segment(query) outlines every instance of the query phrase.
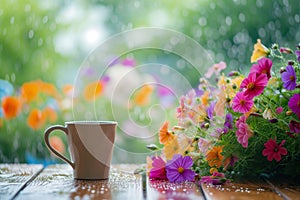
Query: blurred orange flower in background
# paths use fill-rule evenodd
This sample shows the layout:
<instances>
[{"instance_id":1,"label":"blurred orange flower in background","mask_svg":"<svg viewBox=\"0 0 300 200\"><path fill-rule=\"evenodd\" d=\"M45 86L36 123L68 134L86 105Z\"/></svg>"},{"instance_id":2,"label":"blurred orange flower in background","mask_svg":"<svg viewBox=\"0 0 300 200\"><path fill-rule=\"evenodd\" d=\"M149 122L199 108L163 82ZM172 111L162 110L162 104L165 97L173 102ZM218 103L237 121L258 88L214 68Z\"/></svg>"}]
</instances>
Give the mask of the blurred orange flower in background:
<instances>
[{"instance_id":1,"label":"blurred orange flower in background","mask_svg":"<svg viewBox=\"0 0 300 200\"><path fill-rule=\"evenodd\" d=\"M154 88L150 85L144 85L141 89L137 91L135 97L134 96L134 101L136 105L143 106L148 104L150 100L150 96L152 93Z\"/></svg>"},{"instance_id":2,"label":"blurred orange flower in background","mask_svg":"<svg viewBox=\"0 0 300 200\"><path fill-rule=\"evenodd\" d=\"M60 137L56 136L51 136L49 140L51 146L56 150L62 154L66 153L65 152L65 146L63 142Z\"/></svg>"},{"instance_id":3,"label":"blurred orange flower in background","mask_svg":"<svg viewBox=\"0 0 300 200\"><path fill-rule=\"evenodd\" d=\"M33 82L28 82L23 84L21 88L21 95L25 102L27 102L27 103L32 101L36 99L38 96L40 89L40 85L38 81L31 81Z\"/></svg>"},{"instance_id":4,"label":"blurred orange flower in background","mask_svg":"<svg viewBox=\"0 0 300 200\"><path fill-rule=\"evenodd\" d=\"M28 119L27 117L27 122L30 128L34 129L35 130L39 129L39 128L43 127L44 123L45 125L46 119L45 113L38 109L33 109L29 114Z\"/></svg>"},{"instance_id":5,"label":"blurred orange flower in background","mask_svg":"<svg viewBox=\"0 0 300 200\"><path fill-rule=\"evenodd\" d=\"M85 87L84 92L84 98L88 101L92 101L94 100L101 95L104 89L104 85L103 81L99 81L90 83Z\"/></svg>"},{"instance_id":6,"label":"blurred orange flower in background","mask_svg":"<svg viewBox=\"0 0 300 200\"><path fill-rule=\"evenodd\" d=\"M2 106L4 117L7 119L11 119L15 117L20 113L21 109L21 104L22 106L20 99L16 97L8 96L6 97L4 97L2 101Z\"/></svg>"}]
</instances>

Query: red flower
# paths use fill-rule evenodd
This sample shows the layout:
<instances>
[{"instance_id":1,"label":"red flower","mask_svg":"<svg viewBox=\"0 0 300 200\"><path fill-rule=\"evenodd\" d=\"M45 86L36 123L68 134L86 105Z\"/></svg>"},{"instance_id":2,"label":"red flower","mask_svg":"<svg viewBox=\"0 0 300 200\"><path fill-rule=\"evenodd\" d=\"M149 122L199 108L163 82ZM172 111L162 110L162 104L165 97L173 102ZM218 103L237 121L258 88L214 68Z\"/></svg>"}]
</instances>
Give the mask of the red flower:
<instances>
[{"instance_id":1,"label":"red flower","mask_svg":"<svg viewBox=\"0 0 300 200\"><path fill-rule=\"evenodd\" d=\"M256 96L257 96L262 93L264 89L268 82L268 78L266 74L260 73L250 73L247 78L245 78L242 82L240 86L240 88L244 88L246 89L244 93L245 96L251 99Z\"/></svg>"},{"instance_id":2,"label":"red flower","mask_svg":"<svg viewBox=\"0 0 300 200\"><path fill-rule=\"evenodd\" d=\"M272 161L274 158L278 163L281 159L281 155L287 155L288 152L287 151L284 147L281 147L285 144L285 140L281 141L282 142L278 145L276 142L276 137L273 141L273 139L271 139L267 142L264 144L265 148L262 153L265 156L267 156L267 159L270 161Z\"/></svg>"}]
</instances>

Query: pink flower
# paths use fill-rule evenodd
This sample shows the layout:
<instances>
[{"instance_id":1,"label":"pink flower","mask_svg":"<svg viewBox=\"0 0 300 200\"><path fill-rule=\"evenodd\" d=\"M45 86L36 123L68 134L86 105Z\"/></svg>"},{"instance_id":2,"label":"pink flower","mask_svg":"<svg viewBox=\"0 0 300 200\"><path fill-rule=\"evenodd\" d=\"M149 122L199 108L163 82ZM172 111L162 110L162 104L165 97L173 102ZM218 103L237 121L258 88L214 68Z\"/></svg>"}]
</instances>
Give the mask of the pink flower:
<instances>
[{"instance_id":1,"label":"pink flower","mask_svg":"<svg viewBox=\"0 0 300 200\"><path fill-rule=\"evenodd\" d=\"M167 177L170 182L177 182L190 181L194 181L195 175L196 175L194 171L190 169L192 167L193 163L193 161L191 157L189 156L183 156L179 154L175 154L172 159L173 160L168 161L166 165L166 169Z\"/></svg>"},{"instance_id":2,"label":"pink flower","mask_svg":"<svg viewBox=\"0 0 300 200\"><path fill-rule=\"evenodd\" d=\"M294 94L290 99L288 103L289 108L296 114L297 114L299 119L300 119L300 94Z\"/></svg>"},{"instance_id":3,"label":"pink flower","mask_svg":"<svg viewBox=\"0 0 300 200\"><path fill-rule=\"evenodd\" d=\"M252 99L249 98L244 95L244 92L238 92L234 98L232 100L232 107L235 112L245 113L249 111L252 107L254 103Z\"/></svg>"},{"instance_id":4,"label":"pink flower","mask_svg":"<svg viewBox=\"0 0 300 200\"><path fill-rule=\"evenodd\" d=\"M240 117L236 123L236 127L239 129L236 131L237 141L245 148L249 147L248 146L248 140L253 134L253 133L248 126L247 122L246 124L246 119L247 119L245 115L244 115Z\"/></svg>"},{"instance_id":5,"label":"pink flower","mask_svg":"<svg viewBox=\"0 0 300 200\"><path fill-rule=\"evenodd\" d=\"M207 78L210 78L213 74L214 73L215 73L217 77L220 73L220 71L226 68L226 63L222 61L219 63L214 65L210 68L208 70L205 74L206 79Z\"/></svg>"},{"instance_id":6,"label":"pink flower","mask_svg":"<svg viewBox=\"0 0 300 200\"><path fill-rule=\"evenodd\" d=\"M166 168L165 170L166 165L165 161L159 156L155 157L153 159L152 166L152 170L151 168L149 176L150 178L159 179L167 179L166 174Z\"/></svg>"},{"instance_id":7,"label":"pink flower","mask_svg":"<svg viewBox=\"0 0 300 200\"><path fill-rule=\"evenodd\" d=\"M265 87L266 86L268 82L268 78L266 74L260 73L262 74L256 73L250 73L247 78L245 78L242 82L240 86L240 88L245 88L246 90L245 89L244 95L251 99L256 96L257 96L263 92Z\"/></svg>"},{"instance_id":8,"label":"pink flower","mask_svg":"<svg viewBox=\"0 0 300 200\"><path fill-rule=\"evenodd\" d=\"M204 183L204 184L221 185L227 182L228 180L226 179L224 174L223 173L215 172L211 175L213 176L202 176L199 182L200 184Z\"/></svg>"},{"instance_id":9,"label":"pink flower","mask_svg":"<svg viewBox=\"0 0 300 200\"><path fill-rule=\"evenodd\" d=\"M269 141L264 144L265 148L262 153L264 155L262 156L267 156L267 159L270 161L272 161L274 158L278 163L281 159L281 155L287 155L288 152L287 151L284 147L281 147L285 144L285 140L281 141L282 142L278 145L276 142L276 137L274 140L270 139L269 140Z\"/></svg>"},{"instance_id":10,"label":"pink flower","mask_svg":"<svg viewBox=\"0 0 300 200\"><path fill-rule=\"evenodd\" d=\"M269 80L271 77L271 73L272 61L270 59L266 58L261 58L263 59L258 60L258 64L256 64L252 65L251 70L250 68L250 73L253 73L266 74Z\"/></svg>"},{"instance_id":11,"label":"pink flower","mask_svg":"<svg viewBox=\"0 0 300 200\"><path fill-rule=\"evenodd\" d=\"M201 153L202 152L204 154L205 154L211 145L211 141L207 139L201 138L199 138L198 145L198 147Z\"/></svg>"},{"instance_id":12,"label":"pink flower","mask_svg":"<svg viewBox=\"0 0 300 200\"><path fill-rule=\"evenodd\" d=\"M277 108L276 109L276 113L278 114L282 113L283 109L281 106Z\"/></svg>"}]
</instances>

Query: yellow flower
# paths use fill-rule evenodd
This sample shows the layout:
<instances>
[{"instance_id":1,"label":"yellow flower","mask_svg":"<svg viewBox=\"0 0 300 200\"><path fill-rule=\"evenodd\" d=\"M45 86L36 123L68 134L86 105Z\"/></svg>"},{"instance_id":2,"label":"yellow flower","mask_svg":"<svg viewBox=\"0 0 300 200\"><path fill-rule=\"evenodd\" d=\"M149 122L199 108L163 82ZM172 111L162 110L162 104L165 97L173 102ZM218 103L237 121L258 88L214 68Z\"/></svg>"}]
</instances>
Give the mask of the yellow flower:
<instances>
[{"instance_id":1,"label":"yellow flower","mask_svg":"<svg viewBox=\"0 0 300 200\"><path fill-rule=\"evenodd\" d=\"M177 136L175 135L172 141L165 144L163 150L163 152L167 160L171 160L173 157L173 155L178 154L180 149L179 144L177 138Z\"/></svg>"},{"instance_id":2,"label":"yellow flower","mask_svg":"<svg viewBox=\"0 0 300 200\"><path fill-rule=\"evenodd\" d=\"M257 43L254 46L254 50L251 57L251 63L255 62L260 59L260 58L265 57L270 54L270 50L262 44L260 39L257 39Z\"/></svg>"},{"instance_id":3,"label":"yellow flower","mask_svg":"<svg viewBox=\"0 0 300 200\"><path fill-rule=\"evenodd\" d=\"M210 92L209 91L205 91L203 95L200 97L201 99L202 104L205 106L207 106L209 102L209 98Z\"/></svg>"}]
</instances>

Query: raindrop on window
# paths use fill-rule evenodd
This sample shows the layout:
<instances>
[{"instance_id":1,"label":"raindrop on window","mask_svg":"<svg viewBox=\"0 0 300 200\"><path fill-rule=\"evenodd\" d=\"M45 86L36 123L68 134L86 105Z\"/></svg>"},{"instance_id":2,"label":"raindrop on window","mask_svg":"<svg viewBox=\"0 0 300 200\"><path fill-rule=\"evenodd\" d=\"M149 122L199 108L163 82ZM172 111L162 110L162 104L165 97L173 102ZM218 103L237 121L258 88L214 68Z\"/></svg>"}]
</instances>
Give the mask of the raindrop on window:
<instances>
[{"instance_id":1,"label":"raindrop on window","mask_svg":"<svg viewBox=\"0 0 300 200\"><path fill-rule=\"evenodd\" d=\"M24 10L26 12L30 12L31 10L31 5L30 4L26 4Z\"/></svg>"},{"instance_id":2,"label":"raindrop on window","mask_svg":"<svg viewBox=\"0 0 300 200\"><path fill-rule=\"evenodd\" d=\"M257 0L256 3L256 5L258 8L263 7L264 3L264 1L262 0Z\"/></svg>"},{"instance_id":3,"label":"raindrop on window","mask_svg":"<svg viewBox=\"0 0 300 200\"><path fill-rule=\"evenodd\" d=\"M241 22L245 22L245 14L244 13L240 13L239 15L239 19Z\"/></svg>"},{"instance_id":4,"label":"raindrop on window","mask_svg":"<svg viewBox=\"0 0 300 200\"><path fill-rule=\"evenodd\" d=\"M229 26L231 26L232 22L232 20L230 16L226 16L225 23Z\"/></svg>"},{"instance_id":5,"label":"raindrop on window","mask_svg":"<svg viewBox=\"0 0 300 200\"><path fill-rule=\"evenodd\" d=\"M10 24L14 24L15 19L13 15L10 19Z\"/></svg>"},{"instance_id":6,"label":"raindrop on window","mask_svg":"<svg viewBox=\"0 0 300 200\"><path fill-rule=\"evenodd\" d=\"M32 30L31 29L28 33L28 38L31 39L32 39L34 35L34 31Z\"/></svg>"},{"instance_id":7,"label":"raindrop on window","mask_svg":"<svg viewBox=\"0 0 300 200\"><path fill-rule=\"evenodd\" d=\"M259 37L264 38L266 36L266 32L264 28L260 28L258 31Z\"/></svg>"},{"instance_id":8,"label":"raindrop on window","mask_svg":"<svg viewBox=\"0 0 300 200\"><path fill-rule=\"evenodd\" d=\"M134 7L137 8L141 7L140 6L140 2L139 1L135 1L134 3Z\"/></svg>"},{"instance_id":9,"label":"raindrop on window","mask_svg":"<svg viewBox=\"0 0 300 200\"><path fill-rule=\"evenodd\" d=\"M42 20L42 21L45 25L47 23L49 18L47 17L49 16L44 16Z\"/></svg>"},{"instance_id":10,"label":"raindrop on window","mask_svg":"<svg viewBox=\"0 0 300 200\"><path fill-rule=\"evenodd\" d=\"M295 22L299 23L300 21L300 16L297 14L294 16Z\"/></svg>"},{"instance_id":11,"label":"raindrop on window","mask_svg":"<svg viewBox=\"0 0 300 200\"><path fill-rule=\"evenodd\" d=\"M39 38L38 42L38 46L42 46L43 44L43 39L41 38Z\"/></svg>"},{"instance_id":12,"label":"raindrop on window","mask_svg":"<svg viewBox=\"0 0 300 200\"><path fill-rule=\"evenodd\" d=\"M198 21L199 25L201 26L205 26L207 23L207 21L205 17L200 17Z\"/></svg>"}]
</instances>

